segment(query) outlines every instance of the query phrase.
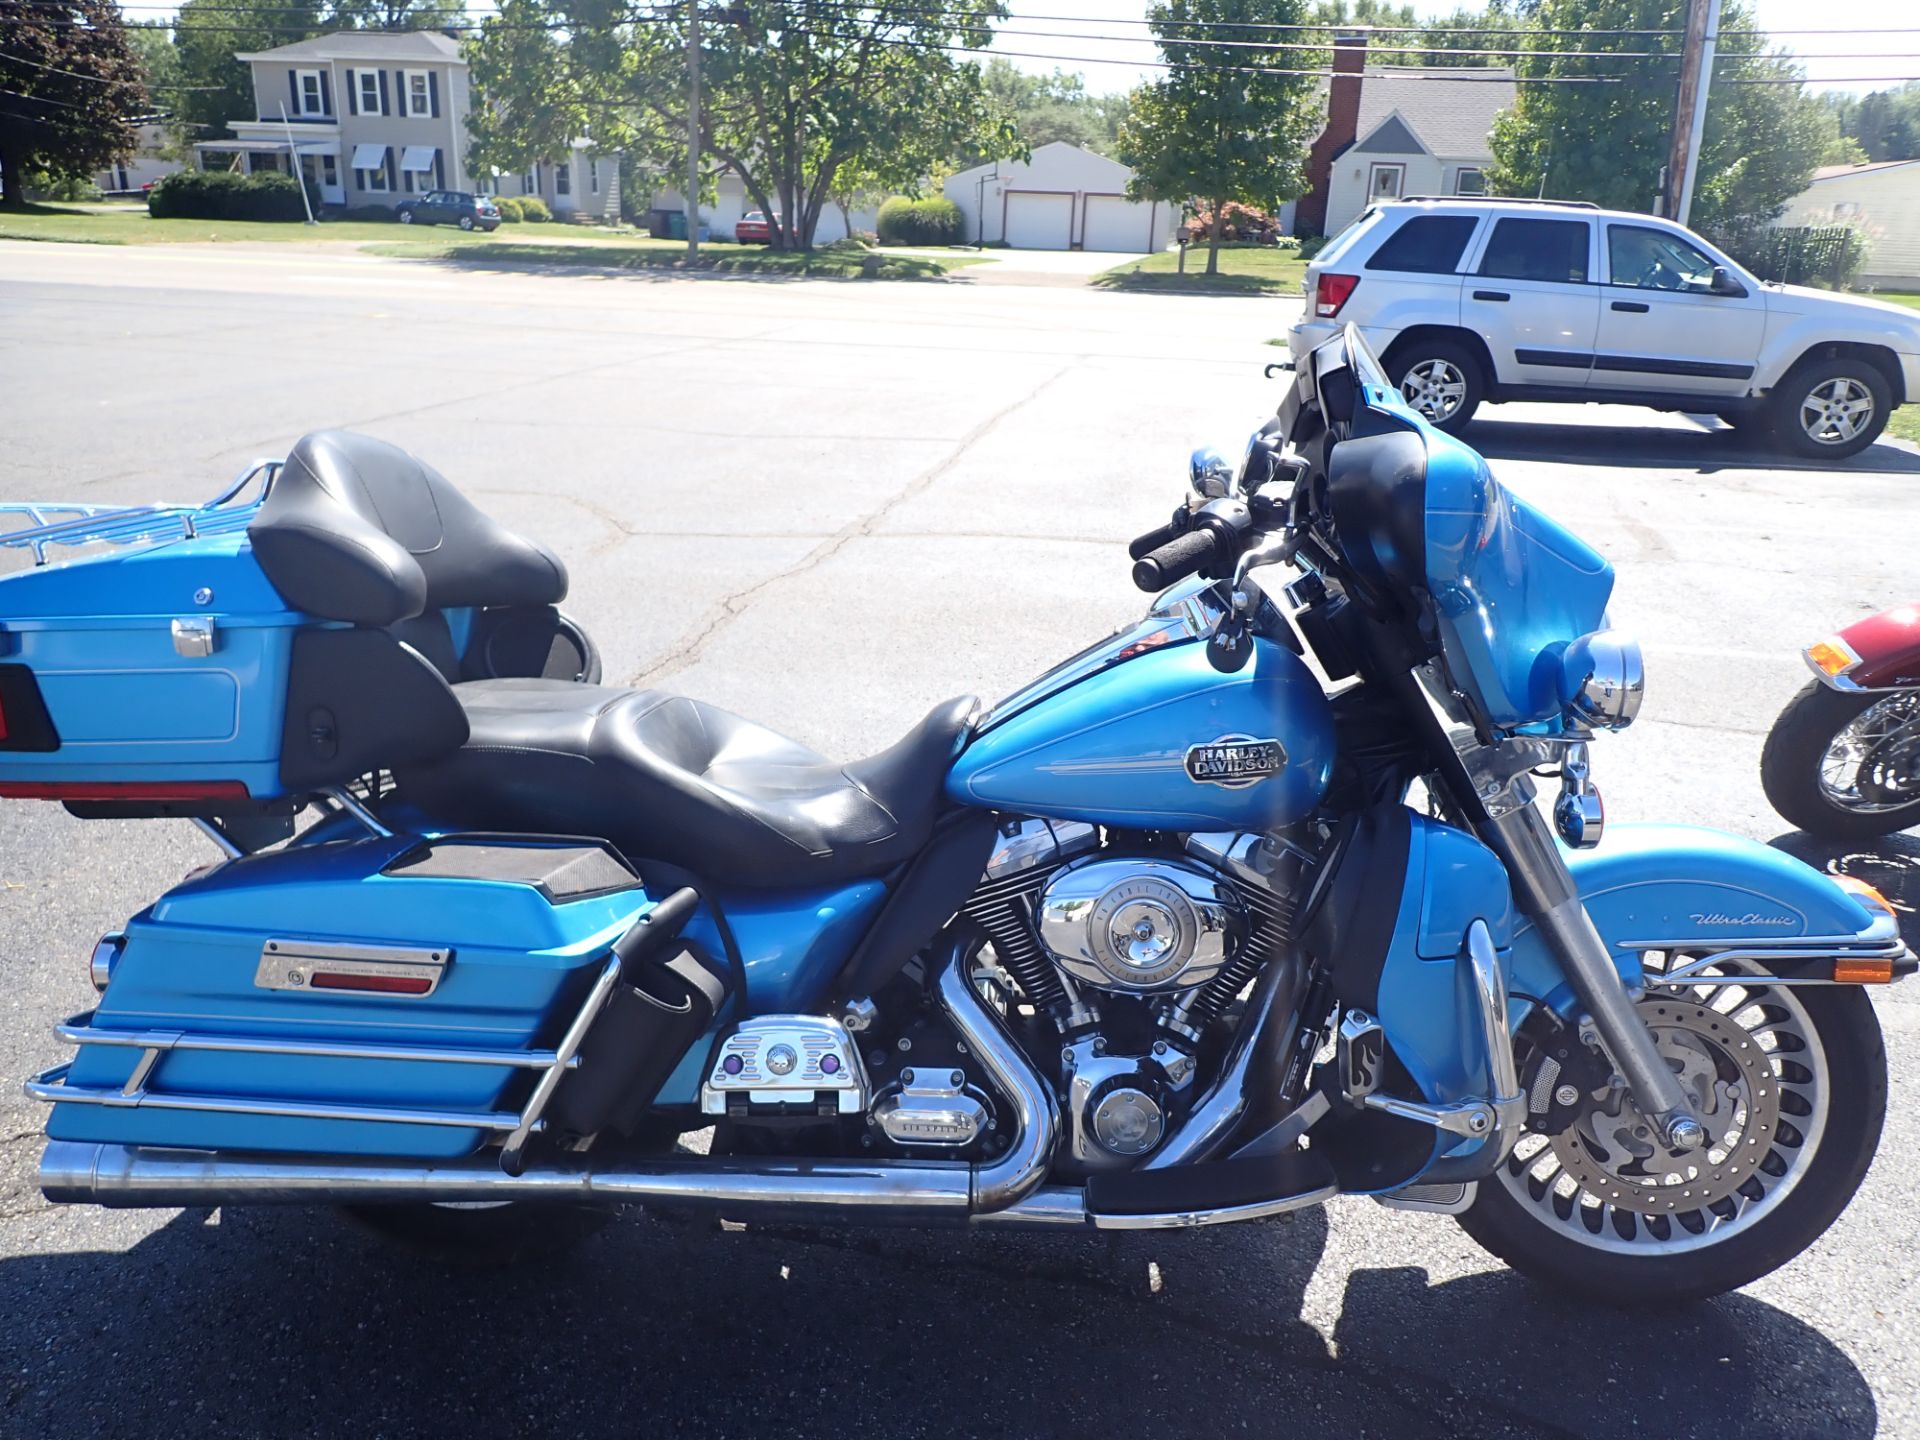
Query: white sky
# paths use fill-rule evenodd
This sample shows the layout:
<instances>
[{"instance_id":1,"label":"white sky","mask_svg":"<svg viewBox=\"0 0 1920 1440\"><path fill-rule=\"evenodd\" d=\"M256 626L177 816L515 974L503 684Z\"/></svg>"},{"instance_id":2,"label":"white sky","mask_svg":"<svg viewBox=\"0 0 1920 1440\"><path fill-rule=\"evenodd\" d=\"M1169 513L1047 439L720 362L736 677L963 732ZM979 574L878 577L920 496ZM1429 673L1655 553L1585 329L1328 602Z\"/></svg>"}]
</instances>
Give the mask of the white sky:
<instances>
[{"instance_id":1,"label":"white sky","mask_svg":"<svg viewBox=\"0 0 1920 1440\"><path fill-rule=\"evenodd\" d=\"M1759 23L1805 59L1809 79L1817 88L1874 89L1886 84L1848 83L1852 77L1920 77L1920 4L1913 0L1855 0L1840 6L1829 0L1753 0ZM1022 69L1044 73L1056 68L1080 71L1094 92L1126 90L1160 73L1141 64L1158 56L1145 27L1143 21L1147 0L1008 0L1012 18L1004 25L992 51L1006 54ZM1451 14L1455 0L1414 0L1421 15ZM1837 29L1861 33L1793 35L1779 31ZM1018 52L1052 58L1024 58ZM1845 55L1867 58L1817 58ZM1117 34L1133 39L1108 39Z\"/></svg>"}]
</instances>

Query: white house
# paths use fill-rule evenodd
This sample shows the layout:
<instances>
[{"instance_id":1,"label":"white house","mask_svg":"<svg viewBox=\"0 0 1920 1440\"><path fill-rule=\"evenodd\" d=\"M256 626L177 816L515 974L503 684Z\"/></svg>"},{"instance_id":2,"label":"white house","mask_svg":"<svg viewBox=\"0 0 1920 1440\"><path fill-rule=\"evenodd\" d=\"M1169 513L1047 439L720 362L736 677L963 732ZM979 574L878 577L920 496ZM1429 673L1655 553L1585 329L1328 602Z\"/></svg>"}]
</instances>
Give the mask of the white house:
<instances>
[{"instance_id":1,"label":"white house","mask_svg":"<svg viewBox=\"0 0 1920 1440\"><path fill-rule=\"evenodd\" d=\"M137 138L137 148L134 156L95 173L94 183L104 194L131 194L136 196L163 177L181 170L183 166L179 160L165 157L171 143L164 115L142 117L134 121Z\"/></svg>"},{"instance_id":2,"label":"white house","mask_svg":"<svg viewBox=\"0 0 1920 1440\"><path fill-rule=\"evenodd\" d=\"M1807 190L1791 202L1776 224L1787 226L1822 226L1845 223L1861 228L1869 248L1862 278L1873 285L1920 286L1920 158L1858 165L1833 165L1816 170Z\"/></svg>"},{"instance_id":3,"label":"white house","mask_svg":"<svg viewBox=\"0 0 1920 1440\"><path fill-rule=\"evenodd\" d=\"M300 168L330 206L392 206L411 196L441 189L540 196L557 215L618 216L618 157L579 140L514 177L474 173L467 158L467 120L473 101L466 62L457 41L437 31L391 32L367 31L323 35L272 49L235 55L251 67L256 114L228 120L234 138L199 142L194 147L202 169L277 170L291 174L296 149Z\"/></svg>"},{"instance_id":4,"label":"white house","mask_svg":"<svg viewBox=\"0 0 1920 1440\"><path fill-rule=\"evenodd\" d=\"M1077 249L1138 254L1159 251L1169 243L1180 221L1179 207L1163 202L1136 202L1125 195L1133 171L1118 162L1063 140L1035 148L1028 162L991 161L957 173L945 182L944 193L966 217L962 236L967 243L1004 242L1012 248L1065 250Z\"/></svg>"},{"instance_id":5,"label":"white house","mask_svg":"<svg viewBox=\"0 0 1920 1440\"><path fill-rule=\"evenodd\" d=\"M1366 37L1362 34L1337 37L1333 54L1333 74L1327 89L1328 124L1312 146L1307 167L1308 188L1286 219L1294 232L1338 233L1371 202L1414 197L1484 194L1484 175L1492 163L1490 136L1496 115L1514 104L1517 92L1512 68L1397 67L1365 65Z\"/></svg>"}]
</instances>

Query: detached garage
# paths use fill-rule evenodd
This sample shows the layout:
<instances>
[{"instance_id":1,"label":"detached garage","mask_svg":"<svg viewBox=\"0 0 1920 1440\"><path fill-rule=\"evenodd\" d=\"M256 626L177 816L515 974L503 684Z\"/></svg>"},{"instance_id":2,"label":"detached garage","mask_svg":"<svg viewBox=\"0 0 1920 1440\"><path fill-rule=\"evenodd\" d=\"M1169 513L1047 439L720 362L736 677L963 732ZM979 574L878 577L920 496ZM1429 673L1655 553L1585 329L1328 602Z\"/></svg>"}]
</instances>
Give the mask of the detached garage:
<instances>
[{"instance_id":1,"label":"detached garage","mask_svg":"<svg viewBox=\"0 0 1920 1440\"><path fill-rule=\"evenodd\" d=\"M1155 252L1169 244L1178 221L1177 208L1164 203L1130 201L1125 194L1132 171L1115 161L1061 140L1037 148L1028 162L995 161L960 172L946 182L943 193L964 213L966 243L1003 241L1013 248L1062 250L1075 249L1134 254Z\"/></svg>"}]
</instances>

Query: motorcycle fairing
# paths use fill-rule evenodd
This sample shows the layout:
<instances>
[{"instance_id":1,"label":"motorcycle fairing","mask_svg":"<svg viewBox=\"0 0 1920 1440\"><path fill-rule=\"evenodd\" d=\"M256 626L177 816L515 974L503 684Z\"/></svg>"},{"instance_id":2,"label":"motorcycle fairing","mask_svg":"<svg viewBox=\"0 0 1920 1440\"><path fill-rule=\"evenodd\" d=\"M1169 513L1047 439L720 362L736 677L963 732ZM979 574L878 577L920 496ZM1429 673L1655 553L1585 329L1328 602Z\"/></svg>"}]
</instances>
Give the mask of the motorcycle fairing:
<instances>
[{"instance_id":1,"label":"motorcycle fairing","mask_svg":"<svg viewBox=\"0 0 1920 1440\"><path fill-rule=\"evenodd\" d=\"M1838 946L1865 942L1878 917L1832 879L1791 856L1759 842L1707 828L1670 824L1624 824L1610 828L1599 849L1563 853L1588 913L1630 987L1642 983L1641 952L1651 950L1712 951L1747 945L1776 946L1797 941ZM1537 929L1524 916L1514 937L1513 985L1515 992L1535 996L1562 1015L1572 1015L1579 1005Z\"/></svg>"}]
</instances>

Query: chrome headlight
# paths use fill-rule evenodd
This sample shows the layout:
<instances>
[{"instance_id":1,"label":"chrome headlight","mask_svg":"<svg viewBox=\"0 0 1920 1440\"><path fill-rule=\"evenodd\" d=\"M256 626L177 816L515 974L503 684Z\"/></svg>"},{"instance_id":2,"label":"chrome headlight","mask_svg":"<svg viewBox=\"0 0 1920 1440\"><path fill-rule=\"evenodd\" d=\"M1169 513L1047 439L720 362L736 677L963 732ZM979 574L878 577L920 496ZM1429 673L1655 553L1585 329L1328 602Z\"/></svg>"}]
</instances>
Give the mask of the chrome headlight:
<instances>
[{"instance_id":1,"label":"chrome headlight","mask_svg":"<svg viewBox=\"0 0 1920 1440\"><path fill-rule=\"evenodd\" d=\"M1620 631L1606 630L1583 635L1571 643L1562 654L1560 696L1571 717L1598 729L1621 729L1631 723L1639 711L1644 691L1642 654L1638 642Z\"/></svg>"}]
</instances>

